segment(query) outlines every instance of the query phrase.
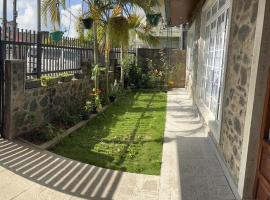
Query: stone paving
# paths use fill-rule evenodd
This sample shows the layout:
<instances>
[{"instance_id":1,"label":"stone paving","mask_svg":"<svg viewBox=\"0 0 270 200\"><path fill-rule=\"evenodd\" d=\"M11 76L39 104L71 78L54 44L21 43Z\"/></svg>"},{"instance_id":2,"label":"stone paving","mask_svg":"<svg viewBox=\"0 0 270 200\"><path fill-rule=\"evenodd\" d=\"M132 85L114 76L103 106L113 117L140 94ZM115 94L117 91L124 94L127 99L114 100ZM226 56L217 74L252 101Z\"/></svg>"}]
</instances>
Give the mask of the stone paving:
<instances>
[{"instance_id":1,"label":"stone paving","mask_svg":"<svg viewBox=\"0 0 270 200\"><path fill-rule=\"evenodd\" d=\"M82 163L62 157L47 151L42 151L21 143L0 139L0 163L1 167L0 176L0 199L48 199L73 199L74 196L86 199L117 199L121 200L132 199L157 199L159 188L159 176L142 175L111 170L98 167ZM52 194L51 198L46 195ZM53 192L55 190L63 193ZM46 188L52 188L53 190Z\"/></svg>"},{"instance_id":2,"label":"stone paving","mask_svg":"<svg viewBox=\"0 0 270 200\"><path fill-rule=\"evenodd\" d=\"M168 101L166 127L163 149L163 160L161 176L154 176L128 173L105 169L82 163L62 157L46 151L42 151L16 141L11 141L0 138L0 199L8 200L9 199L33 200L46 199L58 200L67 199L96 199L101 200L105 199L126 200L218 200L233 200L235 199L213 150L205 133L203 125L196 111L193 106L184 89L168 91Z\"/></svg>"},{"instance_id":3,"label":"stone paving","mask_svg":"<svg viewBox=\"0 0 270 200\"><path fill-rule=\"evenodd\" d=\"M168 98L165 135L164 136L163 155L160 185L160 193L159 200L234 200L235 198L225 176L217 157L206 133L204 126L196 109L192 106L192 102L184 89L176 89L168 93Z\"/></svg>"}]
</instances>

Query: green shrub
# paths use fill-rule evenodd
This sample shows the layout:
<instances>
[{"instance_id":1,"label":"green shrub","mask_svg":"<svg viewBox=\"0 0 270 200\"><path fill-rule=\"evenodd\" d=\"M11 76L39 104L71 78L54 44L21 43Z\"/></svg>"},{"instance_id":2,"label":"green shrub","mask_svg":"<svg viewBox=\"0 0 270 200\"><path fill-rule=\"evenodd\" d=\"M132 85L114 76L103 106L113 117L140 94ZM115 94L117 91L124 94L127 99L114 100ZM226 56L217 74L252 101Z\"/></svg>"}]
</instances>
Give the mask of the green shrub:
<instances>
[{"instance_id":1,"label":"green shrub","mask_svg":"<svg viewBox=\"0 0 270 200\"><path fill-rule=\"evenodd\" d=\"M43 86L52 86L58 83L59 81L59 77L45 76L44 75L41 79L41 82Z\"/></svg>"}]
</instances>

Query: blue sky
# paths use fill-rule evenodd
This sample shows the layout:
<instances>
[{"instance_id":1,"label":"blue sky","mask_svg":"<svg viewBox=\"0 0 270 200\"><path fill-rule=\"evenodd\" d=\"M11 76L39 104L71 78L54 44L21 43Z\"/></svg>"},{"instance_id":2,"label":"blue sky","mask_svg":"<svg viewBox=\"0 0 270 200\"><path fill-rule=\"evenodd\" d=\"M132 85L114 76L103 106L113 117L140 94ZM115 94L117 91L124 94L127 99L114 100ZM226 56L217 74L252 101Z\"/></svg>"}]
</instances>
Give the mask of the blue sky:
<instances>
[{"instance_id":1,"label":"blue sky","mask_svg":"<svg viewBox=\"0 0 270 200\"><path fill-rule=\"evenodd\" d=\"M18 16L17 21L19 29L20 28L32 30L36 30L37 28L37 0L17 0L17 4ZM66 0L67 2L67 10L62 10L61 13L61 29L65 32L65 36L73 37L77 37L77 33L74 24L74 17L70 17L70 12L78 16L82 9L82 0ZM8 21L11 21L12 19L13 0L7 0ZM2 9L3 11L3 0L0 0L0 19L2 18L3 14ZM46 30L51 31L51 27L45 27L44 23L42 26L42 30ZM69 4L70 1L70 6Z\"/></svg>"},{"instance_id":2,"label":"blue sky","mask_svg":"<svg viewBox=\"0 0 270 200\"><path fill-rule=\"evenodd\" d=\"M27 29L36 30L37 24L37 0L17 0L17 4L18 16L17 20L18 24L18 27L21 28ZM65 35L73 36L71 37L76 36L76 33L73 22L72 24L73 18L70 21L70 15L68 11L62 11L62 29L66 31ZM68 2L67 8L72 11L71 12L75 14L81 11L82 0L70 0L70 6L69 4L69 0L67 0L67 4ZM11 21L12 19L13 0L7 0L7 3L8 21ZM3 0L0 0L0 18L2 18L3 14ZM50 28L49 27L45 27L43 23L42 29L46 30L50 30ZM67 31L70 30L69 32Z\"/></svg>"}]
</instances>

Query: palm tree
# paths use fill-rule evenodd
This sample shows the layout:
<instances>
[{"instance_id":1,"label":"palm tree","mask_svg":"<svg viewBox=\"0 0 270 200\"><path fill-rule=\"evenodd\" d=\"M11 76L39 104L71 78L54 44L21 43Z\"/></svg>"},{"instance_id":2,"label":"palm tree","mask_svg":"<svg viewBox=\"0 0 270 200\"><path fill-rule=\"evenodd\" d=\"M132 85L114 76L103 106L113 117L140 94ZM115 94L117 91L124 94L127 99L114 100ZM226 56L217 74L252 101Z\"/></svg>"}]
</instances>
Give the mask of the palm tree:
<instances>
[{"instance_id":1,"label":"palm tree","mask_svg":"<svg viewBox=\"0 0 270 200\"><path fill-rule=\"evenodd\" d=\"M109 53L112 46L112 42L115 41L121 46L122 62L125 56L124 52L128 45L129 32L132 31L136 33L138 37L145 41L149 43L156 43L157 41L155 37L151 33L151 26L147 25L143 25L142 21L138 16L134 17L134 8L138 7L142 9L146 12L150 12L152 7L158 4L158 0L83 0L88 4L89 10L83 15L87 15L93 19L94 23L93 29L94 41L95 64L98 64L98 45L101 51L105 51L106 69L106 93L108 97L109 89L108 73L109 63ZM60 9L65 8L66 4L66 0L42 0L42 15L44 16L45 24L48 17L54 25L58 25L60 28ZM122 66L121 69L121 79L120 81L123 88L124 86L124 76ZM117 21L121 23L113 23ZM121 26L121 29L118 27Z\"/></svg>"},{"instance_id":2,"label":"palm tree","mask_svg":"<svg viewBox=\"0 0 270 200\"><path fill-rule=\"evenodd\" d=\"M125 52L128 46L129 42L129 33L132 32L136 33L140 39L149 44L157 44L158 42L157 38L152 35L151 29L151 25L146 25L142 22L142 18L134 14L134 7L138 7L142 8L145 12L149 12L152 6L157 5L158 2L155 0L151 0L148 2L145 0L121 0L111 1L105 0L101 1L95 0L97 1L91 2L94 0L88 0L89 4L89 14L95 16L92 18L96 19L97 23L96 23L101 29L102 34L99 38L99 45L101 49L105 51L106 66L108 69L109 61L109 53L113 43L121 47L121 60L122 64L125 56ZM122 66L121 68L121 75L120 82L123 88L124 86L124 74ZM100 2L97 4L95 6L95 2Z\"/></svg>"},{"instance_id":3,"label":"palm tree","mask_svg":"<svg viewBox=\"0 0 270 200\"><path fill-rule=\"evenodd\" d=\"M52 23L52 24L54 27L54 29L60 28L60 21L61 23L60 12L61 8L65 9L66 7L66 0L42 0L41 5L41 14L43 17L45 24L47 25L48 18Z\"/></svg>"}]
</instances>

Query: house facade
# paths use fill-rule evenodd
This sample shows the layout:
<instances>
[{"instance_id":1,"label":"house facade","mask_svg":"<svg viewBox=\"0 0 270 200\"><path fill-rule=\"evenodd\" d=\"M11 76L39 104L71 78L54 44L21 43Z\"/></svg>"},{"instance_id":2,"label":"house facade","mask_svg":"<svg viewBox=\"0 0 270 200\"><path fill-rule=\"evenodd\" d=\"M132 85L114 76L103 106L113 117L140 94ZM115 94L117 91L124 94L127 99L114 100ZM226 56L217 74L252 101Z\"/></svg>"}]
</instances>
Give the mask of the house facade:
<instances>
[{"instance_id":1,"label":"house facade","mask_svg":"<svg viewBox=\"0 0 270 200\"><path fill-rule=\"evenodd\" d=\"M179 0L171 0L167 5L167 16L171 21L171 26L188 22L189 26L187 44L187 77L186 86L195 104L206 123L211 140L229 182L238 199L270 199L270 193L270 109L269 99L270 89L269 85L270 51L270 0ZM181 13L178 11L182 9L184 4L187 10Z\"/></svg>"}]
</instances>

